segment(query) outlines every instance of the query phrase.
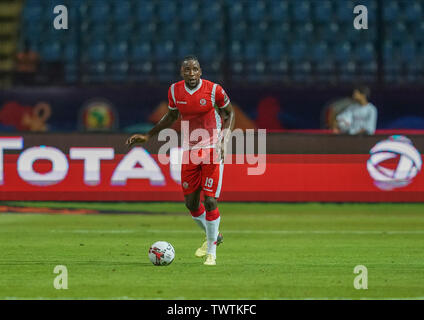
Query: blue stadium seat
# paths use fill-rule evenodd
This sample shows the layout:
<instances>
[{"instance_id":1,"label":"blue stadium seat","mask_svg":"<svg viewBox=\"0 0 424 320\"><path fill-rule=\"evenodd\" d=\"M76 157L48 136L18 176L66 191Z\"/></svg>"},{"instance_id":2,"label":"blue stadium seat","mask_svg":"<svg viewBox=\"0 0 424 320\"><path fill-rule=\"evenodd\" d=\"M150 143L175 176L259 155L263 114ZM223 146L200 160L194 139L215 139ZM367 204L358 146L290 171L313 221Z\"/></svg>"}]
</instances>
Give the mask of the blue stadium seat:
<instances>
[{"instance_id":1,"label":"blue stadium seat","mask_svg":"<svg viewBox=\"0 0 424 320\"><path fill-rule=\"evenodd\" d=\"M224 26L222 22L218 21L211 24L212 23L207 23L203 24L203 25L200 32L202 36L202 38L207 39L210 41L218 41L223 39L224 33Z\"/></svg>"},{"instance_id":2,"label":"blue stadium seat","mask_svg":"<svg viewBox=\"0 0 424 320\"><path fill-rule=\"evenodd\" d=\"M59 42L47 42L42 48L41 55L43 60L49 62L55 61L59 61L63 59L61 47Z\"/></svg>"},{"instance_id":3,"label":"blue stadium seat","mask_svg":"<svg viewBox=\"0 0 424 320\"><path fill-rule=\"evenodd\" d=\"M65 66L65 82L69 84L72 84L76 82L78 78L78 64L76 63L66 63Z\"/></svg>"},{"instance_id":4,"label":"blue stadium seat","mask_svg":"<svg viewBox=\"0 0 424 320\"><path fill-rule=\"evenodd\" d=\"M406 6L404 12L404 18L406 22L411 23L418 23L422 21L423 21L423 7L422 9L423 4L421 4L417 1L410 1L405 4Z\"/></svg>"},{"instance_id":5,"label":"blue stadium seat","mask_svg":"<svg viewBox=\"0 0 424 320\"><path fill-rule=\"evenodd\" d=\"M333 56L335 61L342 64L347 62L351 57L351 53L352 49L350 43L348 42L344 42L342 43L338 43L334 46L333 51Z\"/></svg>"},{"instance_id":6,"label":"blue stadium seat","mask_svg":"<svg viewBox=\"0 0 424 320\"><path fill-rule=\"evenodd\" d=\"M422 21L422 22L414 24L413 23L412 30L412 37L417 41L424 43L424 21Z\"/></svg>"},{"instance_id":7,"label":"blue stadium seat","mask_svg":"<svg viewBox=\"0 0 424 320\"><path fill-rule=\"evenodd\" d=\"M354 51L354 55L355 59L361 63L367 63L375 60L375 52L374 47L372 43L366 43L364 44L356 47Z\"/></svg>"},{"instance_id":8,"label":"blue stadium seat","mask_svg":"<svg viewBox=\"0 0 424 320\"><path fill-rule=\"evenodd\" d=\"M135 27L133 31L132 38L138 39L141 41L148 41L153 40L156 34L157 30L157 25L155 22L151 21L152 22L148 22L137 24Z\"/></svg>"},{"instance_id":9,"label":"blue stadium seat","mask_svg":"<svg viewBox=\"0 0 424 320\"><path fill-rule=\"evenodd\" d=\"M122 23L128 22L132 15L132 11L131 2L128 0L120 0L119 2L117 1L116 0L112 8L111 15L114 22L119 24Z\"/></svg>"},{"instance_id":10,"label":"blue stadium seat","mask_svg":"<svg viewBox=\"0 0 424 320\"><path fill-rule=\"evenodd\" d=\"M39 1L29 1L31 2L27 2L23 9L23 12L22 17L24 21L24 26L34 25L39 21L40 21L43 15L43 7Z\"/></svg>"},{"instance_id":11,"label":"blue stadium seat","mask_svg":"<svg viewBox=\"0 0 424 320\"><path fill-rule=\"evenodd\" d=\"M351 1L346 1L348 0L344 1L338 1L335 3L336 7L335 13L336 19L338 22L343 23L347 23L352 24L352 19L353 15L354 3Z\"/></svg>"},{"instance_id":12,"label":"blue stadium seat","mask_svg":"<svg viewBox=\"0 0 424 320\"><path fill-rule=\"evenodd\" d=\"M249 62L257 61L262 55L262 44L258 41L250 41L245 44L244 53L244 58Z\"/></svg>"},{"instance_id":13,"label":"blue stadium seat","mask_svg":"<svg viewBox=\"0 0 424 320\"><path fill-rule=\"evenodd\" d=\"M243 20L244 20L245 16L243 5L241 2L235 1L228 9L229 18L233 23L237 23Z\"/></svg>"},{"instance_id":14,"label":"blue stadium seat","mask_svg":"<svg viewBox=\"0 0 424 320\"><path fill-rule=\"evenodd\" d=\"M282 22L277 24L272 24L267 32L268 35L269 33L269 39L267 40L274 41L281 41L279 40L287 41L291 36L294 32L294 29L292 32L291 25L286 22Z\"/></svg>"},{"instance_id":15,"label":"blue stadium seat","mask_svg":"<svg viewBox=\"0 0 424 320\"><path fill-rule=\"evenodd\" d=\"M184 23L188 23L192 22L193 18L196 17L199 13L199 8L197 3L195 2L190 2L186 3L180 4L180 7L178 11L178 16L180 20Z\"/></svg>"},{"instance_id":16,"label":"blue stadium seat","mask_svg":"<svg viewBox=\"0 0 424 320\"><path fill-rule=\"evenodd\" d=\"M388 23L395 22L393 21L398 21L398 19L400 15L400 9L398 5L398 2L394 1L390 1L386 3L385 3L383 7L383 20Z\"/></svg>"},{"instance_id":17,"label":"blue stadium seat","mask_svg":"<svg viewBox=\"0 0 424 320\"><path fill-rule=\"evenodd\" d=\"M238 61L242 59L244 49L243 45L241 41L233 41L231 44L229 52L230 57L231 61Z\"/></svg>"},{"instance_id":18,"label":"blue stadium seat","mask_svg":"<svg viewBox=\"0 0 424 320\"><path fill-rule=\"evenodd\" d=\"M289 49L289 57L291 61L298 62L302 61L306 58L307 52L307 44L301 41L291 42Z\"/></svg>"},{"instance_id":19,"label":"blue stadium seat","mask_svg":"<svg viewBox=\"0 0 424 320\"><path fill-rule=\"evenodd\" d=\"M265 55L267 60L271 63L275 63L281 60L284 55L286 55L285 48L282 42L280 41L272 41L267 43L265 51Z\"/></svg>"},{"instance_id":20,"label":"blue stadium seat","mask_svg":"<svg viewBox=\"0 0 424 320\"><path fill-rule=\"evenodd\" d=\"M270 21L276 23L280 23L287 22L289 15L288 3L284 1L284 2L280 0L273 0L269 2L268 3L268 12Z\"/></svg>"},{"instance_id":21,"label":"blue stadium seat","mask_svg":"<svg viewBox=\"0 0 424 320\"><path fill-rule=\"evenodd\" d=\"M223 15L221 11L221 7L219 3L214 1L208 2L210 1L205 1L202 6L200 12L201 19L206 22L210 23L214 23L217 21L222 21Z\"/></svg>"},{"instance_id":22,"label":"blue stadium seat","mask_svg":"<svg viewBox=\"0 0 424 320\"><path fill-rule=\"evenodd\" d=\"M114 43L110 45L107 51L107 57L109 61L111 61L115 62L127 60L128 56L128 46L127 42L123 41L115 43Z\"/></svg>"},{"instance_id":23,"label":"blue stadium seat","mask_svg":"<svg viewBox=\"0 0 424 320\"><path fill-rule=\"evenodd\" d=\"M308 1L302 0L298 0L291 3L292 7L292 14L291 18L296 22L299 23L305 23L310 21L311 19L310 15L311 13L310 2Z\"/></svg>"},{"instance_id":24,"label":"blue stadium seat","mask_svg":"<svg viewBox=\"0 0 424 320\"><path fill-rule=\"evenodd\" d=\"M94 83L102 83L106 81L107 77L106 73L107 67L105 62L99 61L100 62L91 63L84 68L82 73L82 78L83 82Z\"/></svg>"},{"instance_id":25,"label":"blue stadium seat","mask_svg":"<svg viewBox=\"0 0 424 320\"><path fill-rule=\"evenodd\" d=\"M69 44L65 45L63 52L64 53L63 57L66 62L73 62L77 61L78 57L78 48L76 44L70 43L72 44Z\"/></svg>"},{"instance_id":26,"label":"blue stadium seat","mask_svg":"<svg viewBox=\"0 0 424 320\"><path fill-rule=\"evenodd\" d=\"M247 18L250 22L255 23L259 23L260 21L264 21L264 20L266 16L266 7L264 2L259 0L257 1L251 1L247 2Z\"/></svg>"},{"instance_id":27,"label":"blue stadium seat","mask_svg":"<svg viewBox=\"0 0 424 320\"><path fill-rule=\"evenodd\" d=\"M132 33L134 29L132 24L126 21L119 22L117 21L112 25L111 26L112 34L117 41L120 40L128 39Z\"/></svg>"},{"instance_id":28,"label":"blue stadium seat","mask_svg":"<svg viewBox=\"0 0 424 320\"><path fill-rule=\"evenodd\" d=\"M183 41L185 42L179 42L178 45L177 51L178 59L181 59L188 55L193 54L197 55L196 50L197 52L198 48L193 42L189 42Z\"/></svg>"},{"instance_id":29,"label":"blue stadium seat","mask_svg":"<svg viewBox=\"0 0 424 320\"><path fill-rule=\"evenodd\" d=\"M314 43L312 46L312 50L310 53L310 60L316 63L319 63L325 60L329 55L330 54L329 49L327 42L323 41L319 41L318 43Z\"/></svg>"},{"instance_id":30,"label":"blue stadium seat","mask_svg":"<svg viewBox=\"0 0 424 320\"><path fill-rule=\"evenodd\" d=\"M101 39L106 40L107 38L110 34L109 24L107 23L95 23L97 24L93 24L89 25L89 27L87 31L87 35L94 39L101 40Z\"/></svg>"},{"instance_id":31,"label":"blue stadium seat","mask_svg":"<svg viewBox=\"0 0 424 320\"><path fill-rule=\"evenodd\" d=\"M109 75L110 79L114 82L123 82L127 80L127 76L129 67L128 63L126 61L122 61L124 62L112 63L109 68L110 73Z\"/></svg>"},{"instance_id":32,"label":"blue stadium seat","mask_svg":"<svg viewBox=\"0 0 424 320\"><path fill-rule=\"evenodd\" d=\"M152 55L152 51L151 44L148 42L135 42L137 43L133 43L133 44L130 51L130 59L134 61L143 61L151 59Z\"/></svg>"},{"instance_id":33,"label":"blue stadium seat","mask_svg":"<svg viewBox=\"0 0 424 320\"><path fill-rule=\"evenodd\" d=\"M141 0L136 2L135 13L136 20L140 23L145 23L153 21L155 18L155 7L153 2L151 1L145 0Z\"/></svg>"},{"instance_id":34,"label":"blue stadium seat","mask_svg":"<svg viewBox=\"0 0 424 320\"><path fill-rule=\"evenodd\" d=\"M158 25L158 27L156 37L157 40L173 40L177 38L178 36L179 31L177 25L174 23L165 23Z\"/></svg>"},{"instance_id":35,"label":"blue stadium seat","mask_svg":"<svg viewBox=\"0 0 424 320\"><path fill-rule=\"evenodd\" d=\"M386 24L386 39L391 39L389 40L401 42L402 41L406 38L408 37L409 33L404 23L400 22L399 22L395 24Z\"/></svg>"},{"instance_id":36,"label":"blue stadium seat","mask_svg":"<svg viewBox=\"0 0 424 320\"><path fill-rule=\"evenodd\" d=\"M100 41L94 41L96 42L90 44L87 49L87 51L83 50L83 54L82 56L84 60L95 61L93 62L100 61L101 61L105 59L106 51L106 46L104 42Z\"/></svg>"},{"instance_id":37,"label":"blue stadium seat","mask_svg":"<svg viewBox=\"0 0 424 320\"><path fill-rule=\"evenodd\" d=\"M326 41L330 43L335 43L340 39L339 34L339 25L336 23L333 23L329 24L323 24L319 29L319 35L320 39Z\"/></svg>"},{"instance_id":38,"label":"blue stadium seat","mask_svg":"<svg viewBox=\"0 0 424 320\"><path fill-rule=\"evenodd\" d=\"M294 33L294 39L292 40L296 41L296 39L302 39L302 41L310 41L317 37L316 36L314 31L314 27L312 23L301 23L303 24L296 25L294 28L295 32Z\"/></svg>"},{"instance_id":39,"label":"blue stadium seat","mask_svg":"<svg viewBox=\"0 0 424 320\"><path fill-rule=\"evenodd\" d=\"M88 17L92 23L97 24L107 24L107 23L110 19L111 15L110 8L108 4L103 2L101 5L96 5L90 8L89 13L89 17Z\"/></svg>"},{"instance_id":40,"label":"blue stadium seat","mask_svg":"<svg viewBox=\"0 0 424 320\"><path fill-rule=\"evenodd\" d=\"M267 22L263 21L260 22L248 24L248 26L245 32L246 36L245 40L252 41L259 41L266 40L270 37L268 37L268 32L269 28ZM274 40L276 39L271 39Z\"/></svg>"},{"instance_id":41,"label":"blue stadium seat","mask_svg":"<svg viewBox=\"0 0 424 320\"><path fill-rule=\"evenodd\" d=\"M237 41L244 40L247 38L246 29L247 31L247 26L245 22L241 21L237 22L234 22L230 27L230 40L233 41Z\"/></svg>"},{"instance_id":42,"label":"blue stadium seat","mask_svg":"<svg viewBox=\"0 0 424 320\"><path fill-rule=\"evenodd\" d=\"M192 21L191 23L187 23L180 25L179 31L178 36L179 34L179 38L184 39L184 41L192 42L195 41L201 40L203 37L202 30L202 26L200 22L201 21Z\"/></svg>"},{"instance_id":43,"label":"blue stadium seat","mask_svg":"<svg viewBox=\"0 0 424 320\"><path fill-rule=\"evenodd\" d=\"M155 43L154 50L154 57L156 61L170 61L175 58L174 51L175 47L173 42L171 41L164 41L166 42L161 42Z\"/></svg>"},{"instance_id":44,"label":"blue stadium seat","mask_svg":"<svg viewBox=\"0 0 424 320\"><path fill-rule=\"evenodd\" d=\"M313 17L315 22L322 23L327 23L331 21L332 19L332 11L331 2L328 0L320 0L322 1L317 1L313 2Z\"/></svg>"},{"instance_id":45,"label":"blue stadium seat","mask_svg":"<svg viewBox=\"0 0 424 320\"><path fill-rule=\"evenodd\" d=\"M215 42L206 41L200 45L199 52L199 59L204 62L212 60L220 56L221 52L219 43Z\"/></svg>"},{"instance_id":46,"label":"blue stadium seat","mask_svg":"<svg viewBox=\"0 0 424 320\"><path fill-rule=\"evenodd\" d=\"M165 1L159 1L157 15L158 18L161 23L167 23L169 24L177 18L177 9L176 4L175 2Z\"/></svg>"},{"instance_id":47,"label":"blue stadium seat","mask_svg":"<svg viewBox=\"0 0 424 320\"><path fill-rule=\"evenodd\" d=\"M343 64L339 65L339 80L343 82L351 82L354 80L357 69L356 63L352 60L348 60Z\"/></svg>"},{"instance_id":48,"label":"blue stadium seat","mask_svg":"<svg viewBox=\"0 0 424 320\"><path fill-rule=\"evenodd\" d=\"M417 49L415 44L414 41L405 41L407 42L403 42L400 47L400 54L401 58L404 63L409 63L415 59Z\"/></svg>"}]
</instances>

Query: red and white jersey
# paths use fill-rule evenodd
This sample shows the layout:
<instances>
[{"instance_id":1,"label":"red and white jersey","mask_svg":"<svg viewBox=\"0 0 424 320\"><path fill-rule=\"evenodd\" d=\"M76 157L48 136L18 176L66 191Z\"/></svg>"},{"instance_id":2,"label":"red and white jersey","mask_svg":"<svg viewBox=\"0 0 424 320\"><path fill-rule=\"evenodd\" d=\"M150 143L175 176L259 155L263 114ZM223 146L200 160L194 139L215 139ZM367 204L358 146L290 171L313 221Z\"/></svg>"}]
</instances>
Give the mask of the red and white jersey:
<instances>
[{"instance_id":1,"label":"red and white jersey","mask_svg":"<svg viewBox=\"0 0 424 320\"><path fill-rule=\"evenodd\" d=\"M214 106L221 109L227 107L230 101L223 88L219 85L208 80L200 79L198 86L193 89L187 87L184 80L175 83L171 85L168 91L169 109L174 110L178 109L181 115L182 125L181 129L183 136L183 148L187 149L210 148L214 148L218 141L222 126L222 120ZM200 131L192 132L197 129L202 129L207 131L208 135L197 134ZM188 131L184 127L184 121L188 121Z\"/></svg>"}]
</instances>

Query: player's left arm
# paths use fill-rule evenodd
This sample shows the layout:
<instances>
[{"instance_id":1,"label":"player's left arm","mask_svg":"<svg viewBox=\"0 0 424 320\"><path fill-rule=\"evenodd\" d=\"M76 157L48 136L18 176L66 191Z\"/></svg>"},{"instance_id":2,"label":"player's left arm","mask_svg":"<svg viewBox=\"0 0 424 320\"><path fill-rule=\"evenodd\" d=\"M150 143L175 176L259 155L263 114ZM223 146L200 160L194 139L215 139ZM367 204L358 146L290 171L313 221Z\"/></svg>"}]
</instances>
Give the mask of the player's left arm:
<instances>
[{"instance_id":1,"label":"player's left arm","mask_svg":"<svg viewBox=\"0 0 424 320\"><path fill-rule=\"evenodd\" d=\"M234 128L235 120L235 115L234 110L229 99L227 95L222 87L218 85L216 90L215 101L216 105L218 108L219 115L221 116L223 123L222 132L221 130L222 138L220 147L221 155L221 159L224 160L225 154L225 147L230 137L231 133Z\"/></svg>"}]
</instances>

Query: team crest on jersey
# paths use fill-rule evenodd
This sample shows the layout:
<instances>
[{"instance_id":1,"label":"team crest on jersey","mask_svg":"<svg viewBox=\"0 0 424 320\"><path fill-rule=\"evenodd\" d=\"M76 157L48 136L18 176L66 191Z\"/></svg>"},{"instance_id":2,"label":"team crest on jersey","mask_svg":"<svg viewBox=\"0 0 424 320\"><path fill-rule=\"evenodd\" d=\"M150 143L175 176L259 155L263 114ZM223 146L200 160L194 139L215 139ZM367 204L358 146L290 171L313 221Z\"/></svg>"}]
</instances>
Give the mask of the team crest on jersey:
<instances>
[{"instance_id":1,"label":"team crest on jersey","mask_svg":"<svg viewBox=\"0 0 424 320\"><path fill-rule=\"evenodd\" d=\"M184 189L187 189L189 185L187 182L183 182L182 186L183 186Z\"/></svg>"},{"instance_id":2,"label":"team crest on jersey","mask_svg":"<svg viewBox=\"0 0 424 320\"><path fill-rule=\"evenodd\" d=\"M202 99L201 98L200 103L202 106L206 105L207 102L206 99Z\"/></svg>"}]
</instances>

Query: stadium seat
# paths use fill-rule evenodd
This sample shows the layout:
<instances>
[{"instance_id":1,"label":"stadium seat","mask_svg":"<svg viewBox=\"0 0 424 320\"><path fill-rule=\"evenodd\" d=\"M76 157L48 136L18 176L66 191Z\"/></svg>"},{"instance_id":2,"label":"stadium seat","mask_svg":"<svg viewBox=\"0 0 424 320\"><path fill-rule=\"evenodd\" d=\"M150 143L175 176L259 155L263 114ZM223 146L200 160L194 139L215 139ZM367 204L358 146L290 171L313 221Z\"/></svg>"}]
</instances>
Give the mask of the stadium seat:
<instances>
[{"instance_id":1,"label":"stadium seat","mask_svg":"<svg viewBox=\"0 0 424 320\"><path fill-rule=\"evenodd\" d=\"M302 39L302 41L313 41L316 36L314 32L314 27L312 23L304 23L297 25L294 27L294 31L295 29L293 41L296 41L296 39Z\"/></svg>"},{"instance_id":2,"label":"stadium seat","mask_svg":"<svg viewBox=\"0 0 424 320\"><path fill-rule=\"evenodd\" d=\"M375 60L375 54L374 45L371 43L366 43L361 46L357 46L354 51L354 55L357 60L361 63L368 63Z\"/></svg>"},{"instance_id":3,"label":"stadium seat","mask_svg":"<svg viewBox=\"0 0 424 320\"><path fill-rule=\"evenodd\" d=\"M121 61L123 62L118 62L110 64L109 70L110 72L110 76L109 74L110 79L114 82L122 82L126 81L128 70L129 67L127 62L125 61Z\"/></svg>"},{"instance_id":4,"label":"stadium seat","mask_svg":"<svg viewBox=\"0 0 424 320\"><path fill-rule=\"evenodd\" d=\"M281 60L281 59L285 53L284 46L282 42L280 41L271 41L273 42L268 42L266 46L266 51L265 55L268 62L273 63L275 63Z\"/></svg>"},{"instance_id":5,"label":"stadium seat","mask_svg":"<svg viewBox=\"0 0 424 320\"><path fill-rule=\"evenodd\" d=\"M202 26L200 33L202 34L202 38L207 39L209 40L207 41L218 41L223 40L224 36L224 26L222 22L218 21L211 24L212 23L204 23Z\"/></svg>"},{"instance_id":6,"label":"stadium seat","mask_svg":"<svg viewBox=\"0 0 424 320\"><path fill-rule=\"evenodd\" d=\"M346 42L338 43L333 47L333 55L335 62L342 64L348 62L346 61L350 60L351 54L351 47L350 43L345 41Z\"/></svg>"},{"instance_id":7,"label":"stadium seat","mask_svg":"<svg viewBox=\"0 0 424 320\"><path fill-rule=\"evenodd\" d=\"M314 63L319 63L328 57L330 52L329 51L329 50L327 42L323 41L319 41L319 42L313 44L312 46L312 50L310 53L310 57L311 61L316 62Z\"/></svg>"},{"instance_id":8,"label":"stadium seat","mask_svg":"<svg viewBox=\"0 0 424 320\"><path fill-rule=\"evenodd\" d=\"M262 55L262 45L260 42L256 41L250 41L245 44L244 53L244 58L249 62L253 62L258 60Z\"/></svg>"},{"instance_id":9,"label":"stadium seat","mask_svg":"<svg viewBox=\"0 0 424 320\"><path fill-rule=\"evenodd\" d=\"M200 15L202 20L208 23L214 23L217 21L221 21L222 19L222 15L221 8L219 2L211 1L206 1L202 3L202 6L200 10Z\"/></svg>"},{"instance_id":10,"label":"stadium seat","mask_svg":"<svg viewBox=\"0 0 424 320\"><path fill-rule=\"evenodd\" d=\"M406 22L411 23L418 23L422 21L423 21L423 4L417 1L410 1L405 4L406 6L404 12L404 18Z\"/></svg>"},{"instance_id":11,"label":"stadium seat","mask_svg":"<svg viewBox=\"0 0 424 320\"><path fill-rule=\"evenodd\" d=\"M152 50L151 45L149 42L137 42L132 45L132 47L130 51L130 56L129 56L132 61L142 61L149 60L151 57Z\"/></svg>"},{"instance_id":12,"label":"stadium seat","mask_svg":"<svg viewBox=\"0 0 424 320\"><path fill-rule=\"evenodd\" d=\"M145 0L141 0L136 2L135 13L135 17L138 23L144 24L150 22L152 22L155 18L155 7L153 2L151 1Z\"/></svg>"},{"instance_id":13,"label":"stadium seat","mask_svg":"<svg viewBox=\"0 0 424 320\"><path fill-rule=\"evenodd\" d=\"M397 1L387 1L383 7L383 20L387 23L391 23L395 21L398 21L398 19L400 15L400 9Z\"/></svg>"},{"instance_id":14,"label":"stadium seat","mask_svg":"<svg viewBox=\"0 0 424 320\"><path fill-rule=\"evenodd\" d=\"M234 1L234 3L230 6L228 8L229 19L234 23L239 23L239 22L244 20L244 14L243 5L242 3L238 1Z\"/></svg>"},{"instance_id":15,"label":"stadium seat","mask_svg":"<svg viewBox=\"0 0 424 320\"><path fill-rule=\"evenodd\" d=\"M271 0L268 4L268 13L270 21L274 23L280 23L287 22L289 15L288 3L284 1L284 2L280 0Z\"/></svg>"},{"instance_id":16,"label":"stadium seat","mask_svg":"<svg viewBox=\"0 0 424 320\"><path fill-rule=\"evenodd\" d=\"M181 22L186 23L191 23L194 17L198 16L199 12L199 8L197 3L195 2L187 2L189 3L184 3L180 4L180 6L178 10L178 16Z\"/></svg>"},{"instance_id":17,"label":"stadium seat","mask_svg":"<svg viewBox=\"0 0 424 320\"><path fill-rule=\"evenodd\" d=\"M301 0L296 0L298 1L291 2L292 8L292 15L291 17L294 22L299 23L305 23L310 21L311 20L310 13L311 9L310 8L310 3L309 1Z\"/></svg>"},{"instance_id":18,"label":"stadium seat","mask_svg":"<svg viewBox=\"0 0 424 320\"><path fill-rule=\"evenodd\" d=\"M240 60L243 55L243 53L244 47L242 42L240 41L233 41L231 44L229 52L229 55L232 60Z\"/></svg>"},{"instance_id":19,"label":"stadium seat","mask_svg":"<svg viewBox=\"0 0 424 320\"><path fill-rule=\"evenodd\" d=\"M198 56L200 60L206 62L218 57L221 53L220 46L217 42L209 42L209 41L200 45L199 52Z\"/></svg>"},{"instance_id":20,"label":"stadium seat","mask_svg":"<svg viewBox=\"0 0 424 320\"><path fill-rule=\"evenodd\" d=\"M259 22L264 20L266 15L266 7L264 2L259 0L257 1L251 1L247 2L247 19L252 23L259 23Z\"/></svg>"},{"instance_id":21,"label":"stadium seat","mask_svg":"<svg viewBox=\"0 0 424 320\"><path fill-rule=\"evenodd\" d=\"M177 18L177 10L175 2L165 1L159 1L157 13L157 16L159 20L159 22L169 24Z\"/></svg>"},{"instance_id":22,"label":"stadium seat","mask_svg":"<svg viewBox=\"0 0 424 320\"><path fill-rule=\"evenodd\" d=\"M97 24L107 24L111 16L110 8L107 2L103 2L101 5L97 5L93 6L89 9L89 18L92 23Z\"/></svg>"},{"instance_id":23,"label":"stadium seat","mask_svg":"<svg viewBox=\"0 0 424 320\"><path fill-rule=\"evenodd\" d=\"M119 2L115 2L113 6L112 7L111 16L113 21L118 24L127 22L131 19L132 13L131 2L128 0L120 0Z\"/></svg>"},{"instance_id":24,"label":"stadium seat","mask_svg":"<svg viewBox=\"0 0 424 320\"><path fill-rule=\"evenodd\" d=\"M295 62L298 63L302 61L306 58L307 50L307 44L301 41L296 41L298 42L293 42L290 44L289 51L289 56L290 60Z\"/></svg>"},{"instance_id":25,"label":"stadium seat","mask_svg":"<svg viewBox=\"0 0 424 320\"><path fill-rule=\"evenodd\" d=\"M127 60L128 52L128 45L125 41L121 41L121 42L111 44L108 49L107 52L107 57L108 61L117 62L125 61Z\"/></svg>"},{"instance_id":26,"label":"stadium seat","mask_svg":"<svg viewBox=\"0 0 424 320\"><path fill-rule=\"evenodd\" d=\"M41 55L42 59L47 62L59 61L63 59L61 47L59 42L50 42L52 43L48 43L43 46L42 45Z\"/></svg>"},{"instance_id":27,"label":"stadium seat","mask_svg":"<svg viewBox=\"0 0 424 320\"><path fill-rule=\"evenodd\" d=\"M400 47L400 54L401 58L404 63L409 63L415 59L416 55L416 46L414 42L410 40L409 41L403 42Z\"/></svg>"},{"instance_id":28,"label":"stadium seat","mask_svg":"<svg viewBox=\"0 0 424 320\"><path fill-rule=\"evenodd\" d=\"M352 24L352 15L354 7L354 3L351 1L347 0L345 1L338 1L334 4L336 5L335 14L336 20L340 23L347 23Z\"/></svg>"},{"instance_id":29,"label":"stadium seat","mask_svg":"<svg viewBox=\"0 0 424 320\"><path fill-rule=\"evenodd\" d=\"M171 61L175 59L174 50L174 43L171 41L166 41L164 42L159 42L155 44L154 49L154 56L155 60L160 62L165 61Z\"/></svg>"},{"instance_id":30,"label":"stadium seat","mask_svg":"<svg viewBox=\"0 0 424 320\"><path fill-rule=\"evenodd\" d=\"M242 22L237 22L233 23L230 27L230 41L238 41L245 40L247 37L247 26L245 22L241 21Z\"/></svg>"},{"instance_id":31,"label":"stadium seat","mask_svg":"<svg viewBox=\"0 0 424 320\"><path fill-rule=\"evenodd\" d=\"M105 60L106 51L106 47L105 43L100 41L97 41L88 46L87 51L83 50L83 56L82 54L83 60L93 61L93 62Z\"/></svg>"},{"instance_id":32,"label":"stadium seat","mask_svg":"<svg viewBox=\"0 0 424 320\"><path fill-rule=\"evenodd\" d=\"M327 23L332 20L332 11L331 2L328 0L320 0L322 1L317 1L313 2L313 18L315 22L320 23Z\"/></svg>"},{"instance_id":33,"label":"stadium seat","mask_svg":"<svg viewBox=\"0 0 424 320\"><path fill-rule=\"evenodd\" d=\"M66 63L67 62L73 62L77 61L78 57L78 50L76 45L72 43L65 45L63 52L63 57Z\"/></svg>"},{"instance_id":34,"label":"stadium seat","mask_svg":"<svg viewBox=\"0 0 424 320\"><path fill-rule=\"evenodd\" d=\"M163 23L158 25L156 36L156 40L160 41L173 40L179 37L178 36L179 31L177 25L173 23Z\"/></svg>"}]
</instances>

